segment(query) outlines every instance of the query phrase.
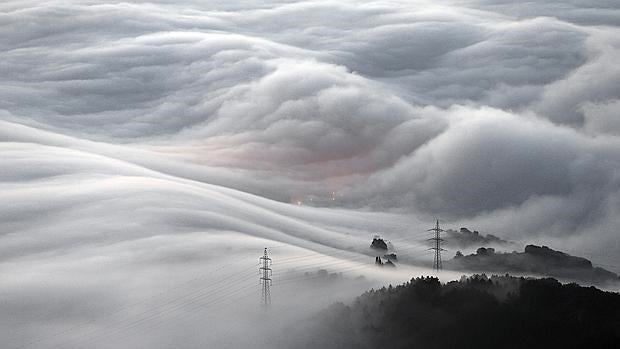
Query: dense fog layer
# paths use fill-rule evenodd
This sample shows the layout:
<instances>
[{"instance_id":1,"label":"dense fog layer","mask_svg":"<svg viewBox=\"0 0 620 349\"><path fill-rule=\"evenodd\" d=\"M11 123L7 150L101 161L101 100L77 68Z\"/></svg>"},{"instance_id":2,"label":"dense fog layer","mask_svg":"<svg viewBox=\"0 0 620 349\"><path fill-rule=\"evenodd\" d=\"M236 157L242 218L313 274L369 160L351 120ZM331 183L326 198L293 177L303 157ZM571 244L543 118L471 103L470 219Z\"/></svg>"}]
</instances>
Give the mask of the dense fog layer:
<instances>
[{"instance_id":1,"label":"dense fog layer","mask_svg":"<svg viewBox=\"0 0 620 349\"><path fill-rule=\"evenodd\" d=\"M254 345L261 337L257 259L268 246L274 254L274 307L284 322L339 299L348 299L370 287L407 280L429 270L400 267L395 271L374 268L366 252L373 235L379 233L393 243L403 261L427 265L432 257L423 241L436 216L449 228L468 227L518 243L548 244L620 273L620 118L620 10L614 1L532 1L525 4L499 0L366 2L362 1L57 1L11 0L0 3L0 329L0 340L10 347L171 347L181 339L189 347ZM278 274L289 281L278 287Z\"/></svg>"}]
</instances>

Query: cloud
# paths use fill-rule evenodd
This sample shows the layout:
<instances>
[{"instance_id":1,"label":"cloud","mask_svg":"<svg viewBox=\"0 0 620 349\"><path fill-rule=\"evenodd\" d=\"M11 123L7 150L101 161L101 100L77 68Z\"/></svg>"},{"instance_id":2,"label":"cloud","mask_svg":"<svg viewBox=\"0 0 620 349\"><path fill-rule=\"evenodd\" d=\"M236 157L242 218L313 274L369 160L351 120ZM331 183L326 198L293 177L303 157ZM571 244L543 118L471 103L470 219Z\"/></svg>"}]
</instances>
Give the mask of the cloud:
<instances>
[{"instance_id":1,"label":"cloud","mask_svg":"<svg viewBox=\"0 0 620 349\"><path fill-rule=\"evenodd\" d=\"M457 214L469 214L522 203L532 196L565 196L579 190L591 193L595 190L609 191L615 183L617 158L615 154L618 144L616 140L590 138L571 129L558 127L546 121L521 117L495 110L484 109L474 113L469 109L455 111L456 119L449 129L415 152L412 156L402 160L393 168L381 175L397 181L389 184L395 187L390 196L397 195L397 188L413 186L409 193L419 198L418 205L434 211L453 212ZM407 183L398 183L405 177Z\"/></svg>"},{"instance_id":2,"label":"cloud","mask_svg":"<svg viewBox=\"0 0 620 349\"><path fill-rule=\"evenodd\" d=\"M118 309L171 280L183 279L184 265L193 277L208 265L226 266L230 254L255 258L255 251L275 242L332 256L334 265L347 269L359 254L338 255L344 249L361 252L374 232L404 238L399 250L416 249L416 243L406 239L412 231L423 231L432 216L440 216L449 225L462 225L520 242L544 243L618 268L620 246L614 229L620 209L620 127L616 119L620 99L618 62L618 10L614 1L533 1L525 5L493 0L447 2L271 1L267 2L171 1L109 3L78 1L6 1L0 4L0 163L0 187L5 201L0 205L0 269L10 282L0 287L11 295L6 303L13 313L25 306L18 296L23 289L29 300L45 296L46 284L61 305L71 304L72 296L80 306L58 315L58 307L49 309L52 318L70 326L101 310L87 304L94 300ZM12 344L39 332L41 338L58 331L32 319L30 312L22 317L32 324ZM88 280L73 293L66 290L77 278ZM176 323L175 338L183 337L182 321ZM135 345L152 345L135 335ZM140 317L122 312L122 320ZM98 318L96 329L110 324ZM171 312L183 318L190 311Z\"/></svg>"},{"instance_id":3,"label":"cloud","mask_svg":"<svg viewBox=\"0 0 620 349\"><path fill-rule=\"evenodd\" d=\"M52 2L44 6L4 4L3 69L3 118L9 122L99 143L95 145L71 141L71 148L113 158L167 174L245 190L282 201L311 197L326 205L334 192L349 194L337 202L348 206L437 212L464 219L520 206L542 198L565 198L569 207L581 207L588 201L596 213L607 199L602 186L614 193L615 127L611 116L618 96L614 61L617 54L614 26L590 26L601 18L583 19L585 15L608 10L609 4L572 3L573 16L548 16L557 3L536 3L509 16L510 5L500 2L481 2L458 5L396 2L392 4L310 1L297 3L246 4L242 6L188 2L186 7L174 2L105 4L86 2ZM580 161L596 168L594 185L586 175L571 175ZM598 198L583 201L577 192L584 186ZM55 169L24 169L22 177L37 176L29 170L53 173ZM128 146L127 150L114 149L104 144ZM21 168L15 168L11 177L20 177ZM581 215L567 221L583 222ZM90 163L81 164L87 173ZM575 230L581 224L567 224Z\"/></svg>"},{"instance_id":4,"label":"cloud","mask_svg":"<svg viewBox=\"0 0 620 349\"><path fill-rule=\"evenodd\" d=\"M620 135L620 125L615 113L620 106L620 100L616 99L603 103L594 103L590 102L583 105L582 108L584 116L584 128L593 133L600 134L609 133L615 135Z\"/></svg>"},{"instance_id":5,"label":"cloud","mask_svg":"<svg viewBox=\"0 0 620 349\"><path fill-rule=\"evenodd\" d=\"M539 102L534 105L534 109L558 123L572 124L582 126L585 118L583 108L593 103L598 104L604 104L612 102L620 95L618 84L620 80L620 71L612 62L617 60L620 56L619 51L620 44L615 35L605 31L601 32L596 31L588 41L591 52L591 58L587 63L571 72L567 77L546 86Z\"/></svg>"},{"instance_id":6,"label":"cloud","mask_svg":"<svg viewBox=\"0 0 620 349\"><path fill-rule=\"evenodd\" d=\"M164 3L95 4L87 2L53 3L17 9L12 2L6 4L3 60L7 66L2 79L4 119L77 138L131 146L120 159L171 175L229 186L283 201L312 196L327 204L331 192L348 193L339 203L347 206L432 211L465 218L522 205L542 197L566 198L570 204L585 177L571 178L571 165L590 155L596 168L604 168L596 185L613 186L613 173L605 163L615 164L615 139L593 140L599 132L615 133L611 114L618 95L614 62L617 53L613 27L591 27L588 21L546 15L558 4L540 3L509 16L509 5L498 2L413 6L409 3L377 4L311 2L251 4L241 6ZM582 19L589 12L607 10L609 4L570 4ZM76 148L110 156L114 149L81 145ZM145 158L131 149L136 147L154 152ZM590 153L594 143L610 149ZM26 31L19 25L25 21L32 23Z\"/></svg>"},{"instance_id":7,"label":"cloud","mask_svg":"<svg viewBox=\"0 0 620 349\"><path fill-rule=\"evenodd\" d=\"M543 16L556 17L567 22L587 26L605 25L612 26L617 26L620 22L620 12L616 3L612 0L577 0L568 2L564 1L547 1L539 0L530 2L531 6L523 6L510 1L502 0L484 0L482 1L471 1L467 4L476 8L489 10L495 12L518 18L530 18Z\"/></svg>"}]
</instances>

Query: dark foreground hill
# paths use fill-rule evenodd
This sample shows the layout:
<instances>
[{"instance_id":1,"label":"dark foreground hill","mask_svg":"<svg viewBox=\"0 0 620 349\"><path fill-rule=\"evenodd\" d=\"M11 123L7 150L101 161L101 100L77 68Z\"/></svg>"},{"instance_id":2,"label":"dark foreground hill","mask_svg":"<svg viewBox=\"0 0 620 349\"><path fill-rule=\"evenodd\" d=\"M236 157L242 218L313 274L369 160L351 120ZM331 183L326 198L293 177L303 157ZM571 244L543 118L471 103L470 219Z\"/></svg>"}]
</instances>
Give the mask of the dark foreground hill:
<instances>
[{"instance_id":1,"label":"dark foreground hill","mask_svg":"<svg viewBox=\"0 0 620 349\"><path fill-rule=\"evenodd\" d=\"M582 287L576 284L561 284L553 279L526 279L507 276L487 278L484 274L441 285L437 278L417 278L401 286L384 288L367 292L358 298L352 305L336 304L300 326L295 330L294 343L287 343L288 347L305 348L544 348L614 348L620 343L620 294L602 291L593 287Z\"/></svg>"}]
</instances>

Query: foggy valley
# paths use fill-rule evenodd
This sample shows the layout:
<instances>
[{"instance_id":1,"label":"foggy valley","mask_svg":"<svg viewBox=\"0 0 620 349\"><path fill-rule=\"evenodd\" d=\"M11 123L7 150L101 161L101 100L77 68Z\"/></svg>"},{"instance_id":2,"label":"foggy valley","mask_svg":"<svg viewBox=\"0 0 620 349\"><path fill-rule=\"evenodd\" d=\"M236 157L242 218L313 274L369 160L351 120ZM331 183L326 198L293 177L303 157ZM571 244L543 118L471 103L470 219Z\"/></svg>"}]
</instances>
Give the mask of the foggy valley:
<instances>
[{"instance_id":1,"label":"foggy valley","mask_svg":"<svg viewBox=\"0 0 620 349\"><path fill-rule=\"evenodd\" d=\"M112 1L77 0L4 0L0 4L0 348L116 348L401 348L498 347L612 346L620 340L620 18L620 5L614 0L528 1L487 0L297 1L142 0Z\"/></svg>"}]
</instances>

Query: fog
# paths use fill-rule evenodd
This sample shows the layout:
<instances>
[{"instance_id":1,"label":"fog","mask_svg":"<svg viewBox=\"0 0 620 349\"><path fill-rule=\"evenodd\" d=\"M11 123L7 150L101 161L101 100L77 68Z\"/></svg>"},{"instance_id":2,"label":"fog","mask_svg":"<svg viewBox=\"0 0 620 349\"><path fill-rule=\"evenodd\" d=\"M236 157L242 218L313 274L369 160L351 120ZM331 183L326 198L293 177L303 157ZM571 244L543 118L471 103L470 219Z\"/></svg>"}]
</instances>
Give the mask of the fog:
<instances>
[{"instance_id":1,"label":"fog","mask_svg":"<svg viewBox=\"0 0 620 349\"><path fill-rule=\"evenodd\" d=\"M521 244L544 244L591 260L596 265L620 273L620 125L617 114L620 103L620 10L614 1L532 1L524 4L498 0L364 2L360 1L129 1L125 2L8 0L0 4L0 320L0 341L8 348L64 348L201 347L276 347L285 326L335 301L350 299L367 289L429 273L432 256L424 240L436 217L445 228L467 227ZM259 305L258 260L266 246L274 257L273 321L265 326ZM376 233L392 242L402 262L396 270L375 268L367 248ZM323 281L316 272L343 273ZM458 278L461 274L446 272L441 279Z\"/></svg>"}]
</instances>

